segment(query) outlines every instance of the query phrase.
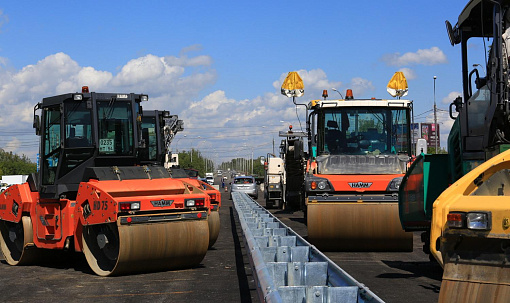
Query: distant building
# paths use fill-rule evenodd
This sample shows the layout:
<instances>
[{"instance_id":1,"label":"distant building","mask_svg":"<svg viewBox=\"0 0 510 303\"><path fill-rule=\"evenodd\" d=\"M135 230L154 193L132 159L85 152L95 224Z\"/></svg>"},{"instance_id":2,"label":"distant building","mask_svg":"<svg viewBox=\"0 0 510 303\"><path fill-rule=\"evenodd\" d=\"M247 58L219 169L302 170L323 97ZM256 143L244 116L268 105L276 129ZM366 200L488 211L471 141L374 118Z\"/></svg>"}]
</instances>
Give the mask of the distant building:
<instances>
[{"instance_id":1,"label":"distant building","mask_svg":"<svg viewBox=\"0 0 510 303\"><path fill-rule=\"evenodd\" d=\"M437 142L438 150L440 147L440 137L439 124L429 123L412 123L411 126L412 145L414 150L418 139L422 138L426 140L428 148L436 146L436 135L437 137Z\"/></svg>"}]
</instances>

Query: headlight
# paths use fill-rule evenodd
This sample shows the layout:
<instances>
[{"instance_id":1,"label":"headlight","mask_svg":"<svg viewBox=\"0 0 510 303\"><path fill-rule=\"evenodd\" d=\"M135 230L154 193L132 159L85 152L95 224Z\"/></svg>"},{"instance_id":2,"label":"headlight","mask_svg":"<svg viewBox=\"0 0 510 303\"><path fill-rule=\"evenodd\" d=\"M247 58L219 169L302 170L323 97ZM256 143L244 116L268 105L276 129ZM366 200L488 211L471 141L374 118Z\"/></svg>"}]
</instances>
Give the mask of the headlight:
<instances>
[{"instance_id":1,"label":"headlight","mask_svg":"<svg viewBox=\"0 0 510 303\"><path fill-rule=\"evenodd\" d=\"M323 190L325 189L327 185L326 181L319 181L317 185L318 189Z\"/></svg>"},{"instance_id":2,"label":"headlight","mask_svg":"<svg viewBox=\"0 0 510 303\"><path fill-rule=\"evenodd\" d=\"M121 211L125 211L140 210L140 203L139 201L135 201L133 202L120 202L119 205L119 210Z\"/></svg>"},{"instance_id":3,"label":"headlight","mask_svg":"<svg viewBox=\"0 0 510 303\"><path fill-rule=\"evenodd\" d=\"M467 217L467 227L468 229L481 230L490 230L489 218L487 213L478 213L472 212L467 214L466 219Z\"/></svg>"},{"instance_id":4,"label":"headlight","mask_svg":"<svg viewBox=\"0 0 510 303\"><path fill-rule=\"evenodd\" d=\"M277 189L281 188L280 187L279 184L276 184L275 187Z\"/></svg>"},{"instance_id":5,"label":"headlight","mask_svg":"<svg viewBox=\"0 0 510 303\"><path fill-rule=\"evenodd\" d=\"M465 228L473 230L491 230L491 217L489 212L470 212L466 213L462 212L450 212L447 216L447 223L448 227L453 228Z\"/></svg>"},{"instance_id":6,"label":"headlight","mask_svg":"<svg viewBox=\"0 0 510 303\"><path fill-rule=\"evenodd\" d=\"M205 200L202 198L199 198L195 199L185 199L185 206L188 207L203 207L205 204Z\"/></svg>"},{"instance_id":7,"label":"headlight","mask_svg":"<svg viewBox=\"0 0 510 303\"><path fill-rule=\"evenodd\" d=\"M389 184L387 188L387 191L398 191L402 181L403 177L399 177L392 179Z\"/></svg>"},{"instance_id":8,"label":"headlight","mask_svg":"<svg viewBox=\"0 0 510 303\"><path fill-rule=\"evenodd\" d=\"M307 187L309 190L328 191L332 190L332 188L327 179L321 178L311 178L305 183L307 183Z\"/></svg>"}]
</instances>

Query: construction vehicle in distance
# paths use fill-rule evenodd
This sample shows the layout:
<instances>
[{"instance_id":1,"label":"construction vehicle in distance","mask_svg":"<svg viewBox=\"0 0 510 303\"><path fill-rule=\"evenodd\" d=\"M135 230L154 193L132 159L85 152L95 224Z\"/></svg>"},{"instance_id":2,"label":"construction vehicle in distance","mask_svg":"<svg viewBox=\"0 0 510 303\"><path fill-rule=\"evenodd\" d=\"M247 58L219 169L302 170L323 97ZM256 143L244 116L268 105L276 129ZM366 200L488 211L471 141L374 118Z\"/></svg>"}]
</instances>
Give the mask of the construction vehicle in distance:
<instances>
[{"instance_id":1,"label":"construction vehicle in distance","mask_svg":"<svg viewBox=\"0 0 510 303\"><path fill-rule=\"evenodd\" d=\"M170 173L172 177L186 183L196 190L203 191L204 195L208 195L210 198L205 200L208 210L209 243L208 248L212 247L218 238L220 227L219 209L221 206L221 193L213 187L206 183L194 178L190 178L186 172L174 164L171 148L171 143L177 133L183 130L183 121L178 119L178 115L170 115L169 111L151 110L144 110L142 120L142 136L147 145L141 149L140 156L141 163L156 166L164 166Z\"/></svg>"},{"instance_id":2,"label":"construction vehicle in distance","mask_svg":"<svg viewBox=\"0 0 510 303\"><path fill-rule=\"evenodd\" d=\"M450 117L455 120L448 138L448 155L421 155L410 168L403 181L400 191L400 213L402 224L407 230L424 230L425 246L444 269L439 302L507 302L510 297L510 219L509 200L510 144L510 89L508 40L510 36L510 1L471 0L464 8L455 26L446 20L447 32L452 45L461 44L463 92L461 97L456 98L450 106ZM484 48L479 54L470 44L484 45L490 42L490 51ZM485 67L485 78L480 75L477 66ZM453 113L454 108L458 113L456 118Z\"/></svg>"},{"instance_id":3,"label":"construction vehicle in distance","mask_svg":"<svg viewBox=\"0 0 510 303\"><path fill-rule=\"evenodd\" d=\"M199 180L195 178L191 178L185 170L177 167L170 168L172 178L177 178L183 180L183 181L203 190L209 196L210 200L208 221L209 229L209 248L211 248L216 242L219 235L220 227L220 220L219 211L221 207L221 193L215 188L206 182Z\"/></svg>"},{"instance_id":4,"label":"construction vehicle in distance","mask_svg":"<svg viewBox=\"0 0 510 303\"><path fill-rule=\"evenodd\" d=\"M177 133L184 130L184 122L178 119L178 115L170 115L170 111L152 110L146 110L143 112L142 123L142 136L146 143L146 147L140 151L141 162L144 164L153 164L162 165L168 169L177 164L178 166L178 160L174 160L175 154L172 153L171 144Z\"/></svg>"},{"instance_id":5,"label":"construction vehicle in distance","mask_svg":"<svg viewBox=\"0 0 510 303\"><path fill-rule=\"evenodd\" d=\"M404 232L401 226L398 215L398 188L411 158L410 124L412 104L409 100L354 99L351 90L347 90L346 98L338 100L327 99L327 91L323 92L324 100L314 100L306 104L306 133L290 131L280 136L287 136L285 163L287 168L289 163L294 161L293 170L299 170L301 163L306 161L306 166L300 180L301 188L293 194L288 192L287 196L299 197L299 201L288 201L289 205L301 204L308 225L308 240L322 250L367 251L413 251L413 234ZM307 135L308 153L303 152L303 134ZM288 169L286 185L290 184Z\"/></svg>"},{"instance_id":6,"label":"construction vehicle in distance","mask_svg":"<svg viewBox=\"0 0 510 303\"><path fill-rule=\"evenodd\" d=\"M164 167L140 165L138 152L144 147L141 130L142 110L140 103L148 100L148 96L143 94L89 93L88 88L83 86L82 92L59 95L45 98L34 107L34 127L40 138L40 169L37 173L30 175L26 183L12 186L0 195L0 248L7 263L11 265L20 265L34 263L42 256L40 250L67 250L83 252L90 267L98 275L105 276L147 271L156 271L197 266L205 256L208 247L209 237L207 218L209 197L195 187L171 177Z\"/></svg>"},{"instance_id":7,"label":"construction vehicle in distance","mask_svg":"<svg viewBox=\"0 0 510 303\"><path fill-rule=\"evenodd\" d=\"M280 131L278 136L285 138L281 141L280 148L280 157L283 159L285 171L285 185L283 194L284 200L284 207L293 210L305 209L304 196L304 177L308 154L304 150L304 140L307 136L306 132L292 130L292 125L289 125L289 131Z\"/></svg>"},{"instance_id":8,"label":"construction vehicle in distance","mask_svg":"<svg viewBox=\"0 0 510 303\"><path fill-rule=\"evenodd\" d=\"M261 157L261 164L264 165L264 169L265 173L264 178L264 196L266 203L266 208L273 208L275 207L281 209L285 209L285 192L286 182L284 162L282 158L276 156L268 153L266 158Z\"/></svg>"}]
</instances>

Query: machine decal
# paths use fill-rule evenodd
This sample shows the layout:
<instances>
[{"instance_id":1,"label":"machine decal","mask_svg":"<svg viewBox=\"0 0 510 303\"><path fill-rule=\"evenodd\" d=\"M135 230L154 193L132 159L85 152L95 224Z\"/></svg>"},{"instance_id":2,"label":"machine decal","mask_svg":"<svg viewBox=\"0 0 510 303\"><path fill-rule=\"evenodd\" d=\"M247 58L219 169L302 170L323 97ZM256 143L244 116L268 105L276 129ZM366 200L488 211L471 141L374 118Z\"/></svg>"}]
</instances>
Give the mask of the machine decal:
<instances>
[{"instance_id":1,"label":"machine decal","mask_svg":"<svg viewBox=\"0 0 510 303\"><path fill-rule=\"evenodd\" d=\"M108 208L108 201L94 201L94 204L93 209L96 210L107 210Z\"/></svg>"},{"instance_id":2,"label":"machine decal","mask_svg":"<svg viewBox=\"0 0 510 303\"><path fill-rule=\"evenodd\" d=\"M156 207L166 207L171 206L174 201L172 200L166 200L162 199L160 200L150 201L153 206Z\"/></svg>"},{"instance_id":3,"label":"machine decal","mask_svg":"<svg viewBox=\"0 0 510 303\"><path fill-rule=\"evenodd\" d=\"M363 182L359 181L361 182L348 182L348 183L351 188L369 188L372 184L372 182Z\"/></svg>"}]
</instances>

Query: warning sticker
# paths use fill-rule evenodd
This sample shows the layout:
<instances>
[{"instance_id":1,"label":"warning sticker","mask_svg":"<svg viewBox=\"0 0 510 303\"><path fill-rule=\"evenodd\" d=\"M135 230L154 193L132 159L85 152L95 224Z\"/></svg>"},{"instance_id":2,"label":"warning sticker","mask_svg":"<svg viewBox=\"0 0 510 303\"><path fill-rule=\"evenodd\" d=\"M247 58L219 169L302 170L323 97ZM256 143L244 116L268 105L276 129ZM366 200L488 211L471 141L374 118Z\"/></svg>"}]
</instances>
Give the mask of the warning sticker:
<instances>
[{"instance_id":1,"label":"warning sticker","mask_svg":"<svg viewBox=\"0 0 510 303\"><path fill-rule=\"evenodd\" d=\"M99 151L102 152L113 152L114 150L114 140L112 139L100 139L99 146Z\"/></svg>"}]
</instances>

